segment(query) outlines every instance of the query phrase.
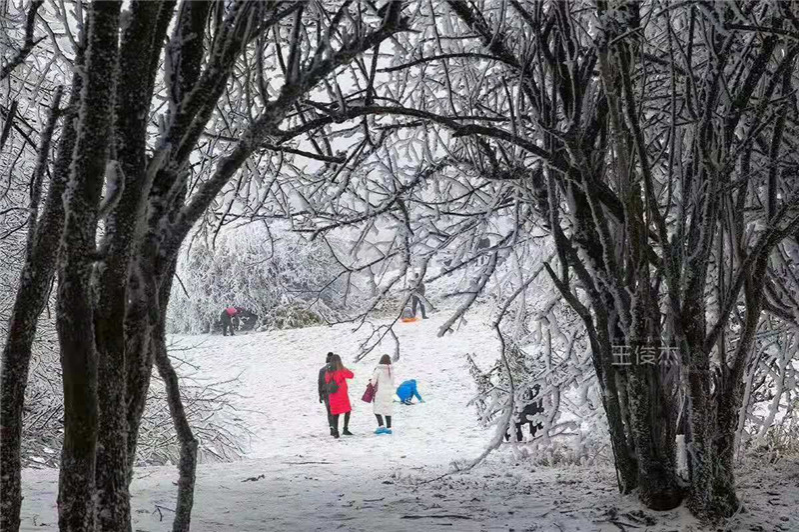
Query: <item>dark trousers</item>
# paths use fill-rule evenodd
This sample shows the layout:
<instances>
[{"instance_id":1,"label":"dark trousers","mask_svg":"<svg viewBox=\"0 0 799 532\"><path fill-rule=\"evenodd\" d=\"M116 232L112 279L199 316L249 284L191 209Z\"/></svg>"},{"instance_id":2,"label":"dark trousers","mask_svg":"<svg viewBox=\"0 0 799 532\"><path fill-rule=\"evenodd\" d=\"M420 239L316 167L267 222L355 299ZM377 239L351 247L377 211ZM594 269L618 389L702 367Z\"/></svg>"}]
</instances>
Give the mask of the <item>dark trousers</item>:
<instances>
[{"instance_id":1,"label":"dark trousers","mask_svg":"<svg viewBox=\"0 0 799 532\"><path fill-rule=\"evenodd\" d=\"M518 443L523 441L522 426L528 423L530 431L531 438L534 438L538 430L543 430L543 424L540 422L534 425L532 421L527 421L519 423L515 423L515 430ZM510 433L506 431L505 437L506 441L510 441Z\"/></svg>"},{"instance_id":2,"label":"dark trousers","mask_svg":"<svg viewBox=\"0 0 799 532\"><path fill-rule=\"evenodd\" d=\"M412 311L414 318L417 313L417 304L421 308L422 318L426 320L426 312L424 303L422 299L415 295L412 298Z\"/></svg>"},{"instance_id":3,"label":"dark trousers","mask_svg":"<svg viewBox=\"0 0 799 532\"><path fill-rule=\"evenodd\" d=\"M332 415L332 420L331 427L338 431L338 423L340 415ZM348 430L348 426L351 412L344 413L344 423L343 430Z\"/></svg>"},{"instance_id":4,"label":"dark trousers","mask_svg":"<svg viewBox=\"0 0 799 532\"><path fill-rule=\"evenodd\" d=\"M392 423L392 416L385 416L386 424L387 428L391 429ZM383 420L383 416L378 414L375 414L376 417L378 422L379 427L383 427L384 423Z\"/></svg>"},{"instance_id":5,"label":"dark trousers","mask_svg":"<svg viewBox=\"0 0 799 532\"><path fill-rule=\"evenodd\" d=\"M234 329L233 325L232 320L228 315L224 315L221 320L223 336L227 336L227 330L229 330L232 337L234 334Z\"/></svg>"},{"instance_id":6,"label":"dark trousers","mask_svg":"<svg viewBox=\"0 0 799 532\"><path fill-rule=\"evenodd\" d=\"M327 414L328 425L332 428L334 426L333 417L331 414L330 409L329 398L325 397L324 402Z\"/></svg>"}]
</instances>

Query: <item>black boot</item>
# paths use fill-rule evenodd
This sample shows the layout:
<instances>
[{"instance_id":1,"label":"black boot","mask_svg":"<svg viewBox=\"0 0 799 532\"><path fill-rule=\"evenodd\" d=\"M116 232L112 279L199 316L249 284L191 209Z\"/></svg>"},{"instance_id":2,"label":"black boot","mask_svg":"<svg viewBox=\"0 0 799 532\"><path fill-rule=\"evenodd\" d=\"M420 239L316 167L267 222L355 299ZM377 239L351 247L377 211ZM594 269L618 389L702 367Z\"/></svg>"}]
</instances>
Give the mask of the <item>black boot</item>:
<instances>
[{"instance_id":1,"label":"black boot","mask_svg":"<svg viewBox=\"0 0 799 532\"><path fill-rule=\"evenodd\" d=\"M352 436L353 434L349 431L348 426L350 420L350 416L351 412L347 412L344 416L344 426L342 434L346 436Z\"/></svg>"}]
</instances>

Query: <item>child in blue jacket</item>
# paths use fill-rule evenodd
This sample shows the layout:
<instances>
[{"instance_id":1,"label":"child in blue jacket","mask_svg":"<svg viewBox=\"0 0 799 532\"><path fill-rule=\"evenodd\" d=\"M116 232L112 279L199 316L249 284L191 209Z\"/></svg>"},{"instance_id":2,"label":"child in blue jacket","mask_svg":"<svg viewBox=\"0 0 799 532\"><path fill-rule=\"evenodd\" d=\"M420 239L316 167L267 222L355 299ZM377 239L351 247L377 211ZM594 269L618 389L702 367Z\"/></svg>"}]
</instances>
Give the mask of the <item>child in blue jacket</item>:
<instances>
[{"instance_id":1,"label":"child in blue jacket","mask_svg":"<svg viewBox=\"0 0 799 532\"><path fill-rule=\"evenodd\" d=\"M396 393L402 403L408 405L412 404L411 399L415 397L421 402L425 402L417 390L417 384L416 380L409 380L403 382L398 388Z\"/></svg>"}]
</instances>

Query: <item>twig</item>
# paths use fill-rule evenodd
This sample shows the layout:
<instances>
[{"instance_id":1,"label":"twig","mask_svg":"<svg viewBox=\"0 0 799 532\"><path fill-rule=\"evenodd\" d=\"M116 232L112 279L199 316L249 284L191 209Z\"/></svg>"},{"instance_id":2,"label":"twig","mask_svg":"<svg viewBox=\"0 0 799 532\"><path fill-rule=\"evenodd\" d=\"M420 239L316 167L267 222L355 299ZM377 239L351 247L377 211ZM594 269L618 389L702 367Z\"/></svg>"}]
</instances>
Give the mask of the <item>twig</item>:
<instances>
[{"instance_id":1,"label":"twig","mask_svg":"<svg viewBox=\"0 0 799 532\"><path fill-rule=\"evenodd\" d=\"M163 514L161 510L164 510L175 513L173 509L172 509L155 504L155 511L158 512L159 516L159 522L163 521Z\"/></svg>"},{"instance_id":2,"label":"twig","mask_svg":"<svg viewBox=\"0 0 799 532\"><path fill-rule=\"evenodd\" d=\"M459 515L455 514L444 514L442 515L405 515L400 518L403 519L429 519L446 518L453 519L472 520L472 517Z\"/></svg>"}]
</instances>

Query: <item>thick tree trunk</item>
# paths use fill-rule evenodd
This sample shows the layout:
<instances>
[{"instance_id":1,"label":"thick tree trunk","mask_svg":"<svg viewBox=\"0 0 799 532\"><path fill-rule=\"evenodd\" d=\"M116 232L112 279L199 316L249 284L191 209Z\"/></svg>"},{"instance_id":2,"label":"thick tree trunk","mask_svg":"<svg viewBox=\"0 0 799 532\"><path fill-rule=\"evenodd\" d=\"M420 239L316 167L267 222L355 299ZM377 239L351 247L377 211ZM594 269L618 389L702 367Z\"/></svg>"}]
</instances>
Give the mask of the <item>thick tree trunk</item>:
<instances>
[{"instance_id":1,"label":"thick tree trunk","mask_svg":"<svg viewBox=\"0 0 799 532\"><path fill-rule=\"evenodd\" d=\"M80 115L71 179L65 195L65 222L57 307L57 325L61 354L64 395L64 441L62 453L58 499L59 527L62 532L85 532L94 530L95 506L95 467L98 423L97 360L95 345L91 277L96 251L95 247L98 207L105 174L112 120L117 64L120 2L97 2L92 5ZM120 499L118 490L101 490L97 495L97 517L104 523L118 523L129 501ZM124 442L124 433L116 433L117 437Z\"/></svg>"},{"instance_id":2,"label":"thick tree trunk","mask_svg":"<svg viewBox=\"0 0 799 532\"><path fill-rule=\"evenodd\" d=\"M106 217L105 234L101 248L104 263L94 271L97 296L95 319L99 393L102 398L98 442L97 469L98 508L98 531L103 532L126 532L130 527L129 482L132 462L127 455L132 450L127 438L139 436L137 429L132 435L128 423L129 404L126 395L128 386L125 323L129 297L128 288L132 256L138 245L137 236L143 232L143 211L152 181L152 173L147 172L146 147L147 122L152 90L150 80L154 66L151 55L160 56L161 44L154 44L159 29L166 30L157 24L162 7L161 3L136 1L131 6L130 21L125 30L120 48L119 79L116 95L116 141L118 167L121 172L113 183L108 183L106 202L110 204L113 193L117 202ZM113 512L104 511L105 507L113 507Z\"/></svg>"},{"instance_id":3,"label":"thick tree trunk","mask_svg":"<svg viewBox=\"0 0 799 532\"><path fill-rule=\"evenodd\" d=\"M620 493L629 494L639 486L637 459L631 454L627 441L623 420L623 416L614 381L612 385L603 385L603 404L608 420L610 436Z\"/></svg>"},{"instance_id":4,"label":"thick tree trunk","mask_svg":"<svg viewBox=\"0 0 799 532\"><path fill-rule=\"evenodd\" d=\"M742 405L743 392L745 386L743 382L731 382L727 381L723 393L719 396L717 418L717 434L714 443L714 451L717 462L712 489L713 505L718 513L725 516L733 515L737 511L740 504L736 493L734 467L738 418L738 412Z\"/></svg>"},{"instance_id":5,"label":"thick tree trunk","mask_svg":"<svg viewBox=\"0 0 799 532\"><path fill-rule=\"evenodd\" d=\"M128 31L129 39L123 45L121 64L128 63L127 78L123 83L135 86L136 90L129 92L123 89L118 92L119 106L136 111L128 114L128 120L118 122L118 145L128 184L140 193L141 209L148 198L157 166L161 164L161 156L145 162L145 136L148 123L147 116L164 40L175 9L176 0L168 0L158 5L157 18L153 19L153 13L147 13L147 6L138 6L142 11L141 20L151 20L152 30L147 47L151 50L148 58L139 52L137 43L148 40L142 25L130 27ZM128 457L128 483L132 480L133 468L141 419L145 409L153 363L151 344L151 331L156 319L152 311L157 303L157 288L151 275L145 272L141 257L137 253L129 270L127 302L125 321L126 415L128 431L127 453ZM144 215L140 210L138 223L144 225ZM141 242L137 239L135 253L140 251ZM202 44L202 39L198 34L193 36ZM147 188L140 190L140 182Z\"/></svg>"},{"instance_id":6,"label":"thick tree trunk","mask_svg":"<svg viewBox=\"0 0 799 532\"><path fill-rule=\"evenodd\" d=\"M746 384L744 378L746 365L755 342L755 334L761 317L764 284L767 276L768 256L766 252L757 259L750 275L745 282L744 291L746 306L746 317L737 348L733 354L731 368L724 358L720 377L715 390L716 430L713 441L713 450L715 459L714 476L712 486L712 512L721 517L728 517L738 511L740 504L735 489L734 459L737 443L736 439L741 407L745 408L743 404Z\"/></svg>"},{"instance_id":7,"label":"thick tree trunk","mask_svg":"<svg viewBox=\"0 0 799 532\"><path fill-rule=\"evenodd\" d=\"M602 399L607 418L611 444L617 476L617 480L620 493L628 494L638 487L638 465L631 448L628 444L627 429L624 421L625 415L617 380L616 369L612 364L612 345L603 346L597 345L591 348L596 354L593 358L595 370L600 378L600 384L602 391Z\"/></svg>"},{"instance_id":8,"label":"thick tree trunk","mask_svg":"<svg viewBox=\"0 0 799 532\"><path fill-rule=\"evenodd\" d=\"M682 493L676 481L674 417L666 401L659 379L658 368L636 365L630 373L630 406L632 421L631 431L634 437L638 463L639 496L642 502L649 508L660 511L673 509L682 502Z\"/></svg>"},{"instance_id":9,"label":"thick tree trunk","mask_svg":"<svg viewBox=\"0 0 799 532\"><path fill-rule=\"evenodd\" d=\"M712 441L712 436L714 432L715 420L709 405L710 391L709 363L690 365L688 378L690 399L689 404L691 439L689 455L689 467L691 474L691 482L689 491L688 506L695 515L704 518L710 518L712 513L711 506L711 498L713 479L713 465L714 461Z\"/></svg>"},{"instance_id":10,"label":"thick tree trunk","mask_svg":"<svg viewBox=\"0 0 799 532\"><path fill-rule=\"evenodd\" d=\"M60 143L60 156L57 162L47 201L39 221L35 215L39 211L38 198L32 198L26 258L20 278L0 367L0 532L16 532L20 527L21 488L21 441L23 425L23 409L33 342L35 337L39 317L46 303L53 277L63 224L63 203L61 198L68 175L68 166L75 140L74 130L66 127ZM40 184L49 158L51 137L56 124L61 92L54 101L49 122L43 133L34 180ZM79 83L73 89L72 106L78 101ZM70 123L75 113L69 111L65 122Z\"/></svg>"}]
</instances>

